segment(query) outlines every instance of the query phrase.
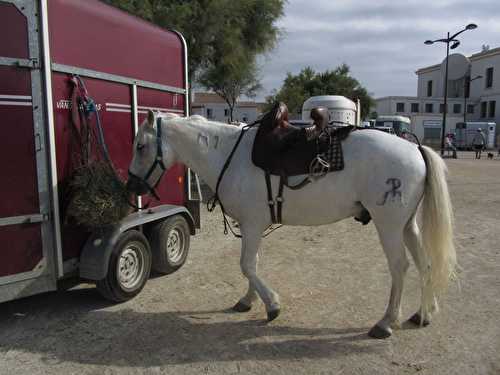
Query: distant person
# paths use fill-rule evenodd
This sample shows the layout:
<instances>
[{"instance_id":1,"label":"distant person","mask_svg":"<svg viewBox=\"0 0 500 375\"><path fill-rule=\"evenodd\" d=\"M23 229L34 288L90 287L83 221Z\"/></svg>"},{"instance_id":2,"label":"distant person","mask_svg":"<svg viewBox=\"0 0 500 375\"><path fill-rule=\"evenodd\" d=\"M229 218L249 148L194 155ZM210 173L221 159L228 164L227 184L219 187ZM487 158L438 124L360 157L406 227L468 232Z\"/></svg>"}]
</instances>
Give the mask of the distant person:
<instances>
[{"instance_id":1,"label":"distant person","mask_svg":"<svg viewBox=\"0 0 500 375\"><path fill-rule=\"evenodd\" d=\"M476 160L481 158L481 153L485 147L486 143L486 141L485 137L481 128L479 128L476 134L473 139L473 145L475 152L475 156Z\"/></svg>"},{"instance_id":2,"label":"distant person","mask_svg":"<svg viewBox=\"0 0 500 375\"><path fill-rule=\"evenodd\" d=\"M451 152L452 153L452 157L456 159L457 157L456 148L454 144L453 134L447 134L445 138L445 148L447 151L449 156Z\"/></svg>"}]
</instances>

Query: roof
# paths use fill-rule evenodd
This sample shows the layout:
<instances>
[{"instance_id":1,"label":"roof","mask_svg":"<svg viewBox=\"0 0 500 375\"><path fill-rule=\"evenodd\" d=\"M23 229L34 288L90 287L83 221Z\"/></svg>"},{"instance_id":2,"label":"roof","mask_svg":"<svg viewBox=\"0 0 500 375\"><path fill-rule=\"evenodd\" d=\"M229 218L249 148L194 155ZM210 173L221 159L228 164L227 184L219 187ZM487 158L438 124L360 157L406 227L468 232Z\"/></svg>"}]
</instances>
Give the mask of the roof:
<instances>
[{"instance_id":1,"label":"roof","mask_svg":"<svg viewBox=\"0 0 500 375\"><path fill-rule=\"evenodd\" d=\"M192 107L195 108L200 108L206 105L211 104L226 104L226 101L222 97L215 93L211 92L195 92L193 96L193 100ZM241 108L256 108L260 110L265 104L265 103L250 101L236 101L236 107Z\"/></svg>"},{"instance_id":2,"label":"roof","mask_svg":"<svg viewBox=\"0 0 500 375\"><path fill-rule=\"evenodd\" d=\"M476 61L485 58L500 54L500 47L490 49L473 54L467 57L472 61ZM419 69L415 72L417 75L430 72L439 69L441 65L441 63L437 64L436 64L425 67Z\"/></svg>"},{"instance_id":3,"label":"roof","mask_svg":"<svg viewBox=\"0 0 500 375\"><path fill-rule=\"evenodd\" d=\"M193 105L211 104L216 103L226 103L224 99L217 94L212 92L195 92L193 96Z\"/></svg>"}]
</instances>

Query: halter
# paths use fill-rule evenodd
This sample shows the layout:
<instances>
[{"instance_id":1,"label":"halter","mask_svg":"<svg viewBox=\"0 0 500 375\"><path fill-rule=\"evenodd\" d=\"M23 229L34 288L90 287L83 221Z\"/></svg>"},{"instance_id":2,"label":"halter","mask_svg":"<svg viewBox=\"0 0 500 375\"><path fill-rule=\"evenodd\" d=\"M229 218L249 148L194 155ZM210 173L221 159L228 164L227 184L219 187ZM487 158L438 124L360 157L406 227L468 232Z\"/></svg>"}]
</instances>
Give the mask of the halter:
<instances>
[{"instance_id":1,"label":"halter","mask_svg":"<svg viewBox=\"0 0 500 375\"><path fill-rule=\"evenodd\" d=\"M161 117L158 117L156 121L156 136L157 150L155 159L153 163L144 177L142 178L134 174L129 170L128 172L129 176L139 180L143 184L146 186L150 193L152 195L158 200L160 199L158 195L155 190L161 179L163 175L166 170L166 168L163 162L162 142L161 137L162 133L161 128ZM155 184L152 187L148 182L148 180L159 165L162 171Z\"/></svg>"}]
</instances>

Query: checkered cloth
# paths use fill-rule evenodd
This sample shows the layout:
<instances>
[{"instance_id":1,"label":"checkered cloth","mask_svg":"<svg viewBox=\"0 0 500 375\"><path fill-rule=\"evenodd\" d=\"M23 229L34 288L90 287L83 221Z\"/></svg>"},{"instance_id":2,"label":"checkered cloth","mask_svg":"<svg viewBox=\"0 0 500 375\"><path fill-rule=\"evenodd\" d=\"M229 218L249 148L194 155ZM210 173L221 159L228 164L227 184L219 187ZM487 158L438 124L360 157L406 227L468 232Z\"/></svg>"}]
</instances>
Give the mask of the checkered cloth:
<instances>
[{"instance_id":1,"label":"checkered cloth","mask_svg":"<svg viewBox=\"0 0 500 375\"><path fill-rule=\"evenodd\" d=\"M320 135L319 140L321 152L320 155L323 159L329 163L330 167L328 168L328 172L344 170L344 161L341 141L345 139L355 128L351 126L347 127L335 128L329 127Z\"/></svg>"}]
</instances>

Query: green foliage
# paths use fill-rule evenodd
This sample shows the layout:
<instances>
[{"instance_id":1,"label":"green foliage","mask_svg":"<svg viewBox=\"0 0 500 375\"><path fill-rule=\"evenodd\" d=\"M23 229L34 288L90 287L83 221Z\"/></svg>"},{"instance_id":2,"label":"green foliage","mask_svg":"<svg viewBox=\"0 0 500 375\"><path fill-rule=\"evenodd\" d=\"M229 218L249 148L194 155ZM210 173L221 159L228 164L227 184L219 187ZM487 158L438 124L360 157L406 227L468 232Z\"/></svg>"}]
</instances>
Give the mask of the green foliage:
<instances>
[{"instance_id":1,"label":"green foliage","mask_svg":"<svg viewBox=\"0 0 500 375\"><path fill-rule=\"evenodd\" d=\"M355 101L359 98L361 103L361 117L364 118L368 115L370 108L374 103L372 98L367 91L355 78L350 75L350 68L345 64L343 64L333 70L328 70L323 73L316 73L312 68L308 67L304 68L299 74L295 75L288 73L280 90L266 98L268 109L277 101L281 101L286 103L289 109L290 113L301 114L302 105L309 97L320 95L341 95Z\"/></svg>"},{"instance_id":2,"label":"green foliage","mask_svg":"<svg viewBox=\"0 0 500 375\"><path fill-rule=\"evenodd\" d=\"M223 0L104 0L105 2L118 7L163 27L178 30L185 36L188 45L189 59L188 69L191 82L198 82L207 88L213 90L223 97L231 108L238 97L243 94L251 96L260 87L256 65L256 56L273 48L280 34L279 28L275 25L275 21L282 16L285 0L247 0L243 1Z\"/></svg>"}]
</instances>

